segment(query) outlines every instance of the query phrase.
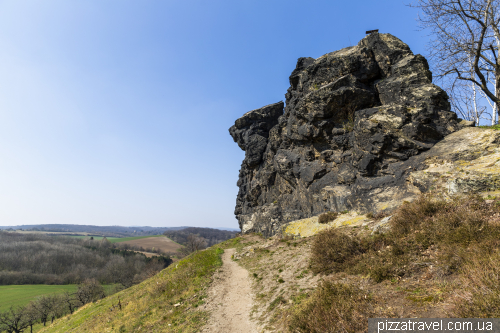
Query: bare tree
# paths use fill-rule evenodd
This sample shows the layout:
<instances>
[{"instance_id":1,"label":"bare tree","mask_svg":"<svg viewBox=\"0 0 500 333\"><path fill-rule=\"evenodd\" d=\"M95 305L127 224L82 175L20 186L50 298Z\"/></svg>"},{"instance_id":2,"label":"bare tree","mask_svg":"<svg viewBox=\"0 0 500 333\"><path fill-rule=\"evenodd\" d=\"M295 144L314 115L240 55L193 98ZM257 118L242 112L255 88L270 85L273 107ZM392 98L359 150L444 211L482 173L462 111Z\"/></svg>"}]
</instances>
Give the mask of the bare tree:
<instances>
[{"instance_id":1,"label":"bare tree","mask_svg":"<svg viewBox=\"0 0 500 333\"><path fill-rule=\"evenodd\" d=\"M25 311L24 307L12 307L7 311L0 314L0 327L3 327L4 330L9 333L22 333L30 325L26 319Z\"/></svg>"},{"instance_id":2,"label":"bare tree","mask_svg":"<svg viewBox=\"0 0 500 333\"><path fill-rule=\"evenodd\" d=\"M474 121L478 126L481 119L491 120L493 112L489 113L483 102L485 98L480 92L482 91L472 83L457 79L452 80L444 80L442 88L446 90L449 96L452 109L462 118L467 120Z\"/></svg>"},{"instance_id":3,"label":"bare tree","mask_svg":"<svg viewBox=\"0 0 500 333\"><path fill-rule=\"evenodd\" d=\"M24 308L25 318L25 319L27 323L30 328L30 333L33 333L33 325L37 323L39 320L38 312L35 307L33 302L31 302Z\"/></svg>"},{"instance_id":4,"label":"bare tree","mask_svg":"<svg viewBox=\"0 0 500 333\"><path fill-rule=\"evenodd\" d=\"M186 246L186 250L190 253L198 251L205 248L207 244L206 245L206 240L202 237L193 234L189 234L187 238Z\"/></svg>"},{"instance_id":5,"label":"bare tree","mask_svg":"<svg viewBox=\"0 0 500 333\"><path fill-rule=\"evenodd\" d=\"M38 313L38 317L45 327L49 318L50 312L51 314L52 304L52 300L51 296L42 296L32 303L35 311Z\"/></svg>"},{"instance_id":6,"label":"bare tree","mask_svg":"<svg viewBox=\"0 0 500 333\"><path fill-rule=\"evenodd\" d=\"M70 294L69 292L65 292L62 296L62 299L66 305L71 315L75 310L80 304L80 302L76 299L75 294Z\"/></svg>"},{"instance_id":7,"label":"bare tree","mask_svg":"<svg viewBox=\"0 0 500 333\"><path fill-rule=\"evenodd\" d=\"M96 301L105 297L105 293L103 288L96 279L86 279L83 283L78 286L78 289L75 295L77 299L81 304L85 304Z\"/></svg>"},{"instance_id":8,"label":"bare tree","mask_svg":"<svg viewBox=\"0 0 500 333\"><path fill-rule=\"evenodd\" d=\"M66 313L65 309L66 309L64 302L63 295L53 295L51 298L51 309L49 315L51 319L51 323L53 323L55 319L60 317L64 315Z\"/></svg>"},{"instance_id":9,"label":"bare tree","mask_svg":"<svg viewBox=\"0 0 500 333\"><path fill-rule=\"evenodd\" d=\"M430 29L433 38L429 45L430 54L438 78L451 80L452 83L456 80L464 81L480 89L481 94L491 101L493 112L500 112L500 58L498 54L500 47L500 0L416 0L416 3L410 6L422 9L423 15L419 16L421 27L425 29ZM467 96L456 95L455 98L462 98ZM492 122L496 119L495 115L491 115ZM474 90L470 89L473 95Z\"/></svg>"}]
</instances>

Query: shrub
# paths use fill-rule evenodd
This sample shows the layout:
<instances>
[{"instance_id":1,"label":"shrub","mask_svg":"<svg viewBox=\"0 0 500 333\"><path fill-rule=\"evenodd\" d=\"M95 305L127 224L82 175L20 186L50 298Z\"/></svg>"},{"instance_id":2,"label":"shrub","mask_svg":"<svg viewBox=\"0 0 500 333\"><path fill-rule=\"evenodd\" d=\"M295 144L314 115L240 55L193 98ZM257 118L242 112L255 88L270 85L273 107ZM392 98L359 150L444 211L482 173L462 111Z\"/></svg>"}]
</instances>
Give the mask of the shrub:
<instances>
[{"instance_id":1,"label":"shrub","mask_svg":"<svg viewBox=\"0 0 500 333\"><path fill-rule=\"evenodd\" d=\"M417 273L420 269L418 263L422 259L421 253L431 247L438 251L441 273L450 274L458 271L469 255L470 249L476 248L485 253L491 253L493 249L500 248L500 213L499 200L488 205L480 196L458 196L447 200L424 195L411 202L406 202L395 211L390 222L391 229L386 233L366 236L355 239L342 233L339 229L330 229L317 234L312 245L310 263L313 273L328 273L344 271L348 273L368 275L378 282L396 277Z\"/></svg>"},{"instance_id":2,"label":"shrub","mask_svg":"<svg viewBox=\"0 0 500 333\"><path fill-rule=\"evenodd\" d=\"M461 270L462 275L461 280L465 290L455 302L455 308L454 313L457 317L472 318L496 318L500 317L500 251L497 249L492 255L485 255L484 251L478 250L465 264Z\"/></svg>"},{"instance_id":3,"label":"shrub","mask_svg":"<svg viewBox=\"0 0 500 333\"><path fill-rule=\"evenodd\" d=\"M327 223L336 219L338 215L338 213L334 212L328 212L321 214L318 219L318 222L321 223Z\"/></svg>"},{"instance_id":4,"label":"shrub","mask_svg":"<svg viewBox=\"0 0 500 333\"><path fill-rule=\"evenodd\" d=\"M489 217L498 212L495 205L486 204L484 200L477 196L458 196L448 201L441 199L436 200L425 194L413 202L404 204L398 209L391 220L391 233L395 239L413 235L415 241L425 247L434 244L455 244L465 247L474 242L483 241L499 233L499 228L488 224Z\"/></svg>"},{"instance_id":5,"label":"shrub","mask_svg":"<svg viewBox=\"0 0 500 333\"><path fill-rule=\"evenodd\" d=\"M293 311L288 320L287 326L291 332L311 333L348 332L364 332L366 329L367 318L372 316L371 298L358 288L347 284L324 281L308 299L297 306Z\"/></svg>"},{"instance_id":6,"label":"shrub","mask_svg":"<svg viewBox=\"0 0 500 333\"><path fill-rule=\"evenodd\" d=\"M336 229L332 228L322 232L316 236L312 245L310 264L312 271L316 273L329 273L342 270L353 258L361 252L360 244L355 240Z\"/></svg>"}]
</instances>

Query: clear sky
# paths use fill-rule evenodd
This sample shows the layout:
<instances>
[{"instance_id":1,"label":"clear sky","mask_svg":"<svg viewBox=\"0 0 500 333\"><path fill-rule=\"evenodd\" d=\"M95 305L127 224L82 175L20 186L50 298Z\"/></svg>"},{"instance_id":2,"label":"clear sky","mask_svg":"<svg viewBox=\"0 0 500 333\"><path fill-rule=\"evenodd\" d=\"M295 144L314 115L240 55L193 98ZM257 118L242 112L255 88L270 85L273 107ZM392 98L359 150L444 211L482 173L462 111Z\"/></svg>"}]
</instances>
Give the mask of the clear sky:
<instances>
[{"instance_id":1,"label":"clear sky","mask_svg":"<svg viewBox=\"0 0 500 333\"><path fill-rule=\"evenodd\" d=\"M400 0L357 1L317 0L299 1L289 0L104 0L40 1L0 0L0 225L59 223L103 225L119 225L237 227L234 211L238 173L244 154L228 135L228 129L243 113L284 99L290 74L299 56L315 57L357 43L370 28L393 34L408 44L415 53L425 54L426 34L417 30L417 11L408 7Z\"/></svg>"}]
</instances>

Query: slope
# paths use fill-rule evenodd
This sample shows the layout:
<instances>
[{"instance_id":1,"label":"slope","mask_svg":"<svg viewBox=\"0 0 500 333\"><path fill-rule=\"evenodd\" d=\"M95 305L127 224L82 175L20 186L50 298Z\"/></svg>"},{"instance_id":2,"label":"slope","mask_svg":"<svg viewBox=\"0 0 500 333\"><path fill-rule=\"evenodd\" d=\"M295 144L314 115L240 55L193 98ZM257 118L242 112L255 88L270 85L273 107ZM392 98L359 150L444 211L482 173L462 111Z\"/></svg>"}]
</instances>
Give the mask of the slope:
<instances>
[{"instance_id":1,"label":"slope","mask_svg":"<svg viewBox=\"0 0 500 333\"><path fill-rule=\"evenodd\" d=\"M58 320L40 332L196 332L207 320L209 315L207 311L198 311L197 307L204 303L213 274L222 263L221 258L223 251L220 247L213 247L203 251L197 252L170 266L158 274L137 285L101 300L82 307L72 315L67 316Z\"/></svg>"}]
</instances>

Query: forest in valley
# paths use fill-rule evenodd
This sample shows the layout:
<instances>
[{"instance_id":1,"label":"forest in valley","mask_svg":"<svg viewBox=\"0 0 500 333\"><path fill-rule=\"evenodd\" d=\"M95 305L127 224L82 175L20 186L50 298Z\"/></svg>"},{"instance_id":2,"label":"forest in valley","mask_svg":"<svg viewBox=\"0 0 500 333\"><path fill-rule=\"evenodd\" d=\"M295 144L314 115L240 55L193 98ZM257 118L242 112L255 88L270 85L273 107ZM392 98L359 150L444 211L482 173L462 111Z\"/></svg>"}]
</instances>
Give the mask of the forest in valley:
<instances>
[{"instance_id":1,"label":"forest in valley","mask_svg":"<svg viewBox=\"0 0 500 333\"><path fill-rule=\"evenodd\" d=\"M127 244L112 243L105 239L100 240L82 239L71 237L26 233L0 232L0 285L41 284L78 284L88 279L94 279L102 284L120 284L125 287L129 287L155 274L169 265L172 261L168 255L149 258L142 254L134 252L134 247Z\"/></svg>"}]
</instances>

